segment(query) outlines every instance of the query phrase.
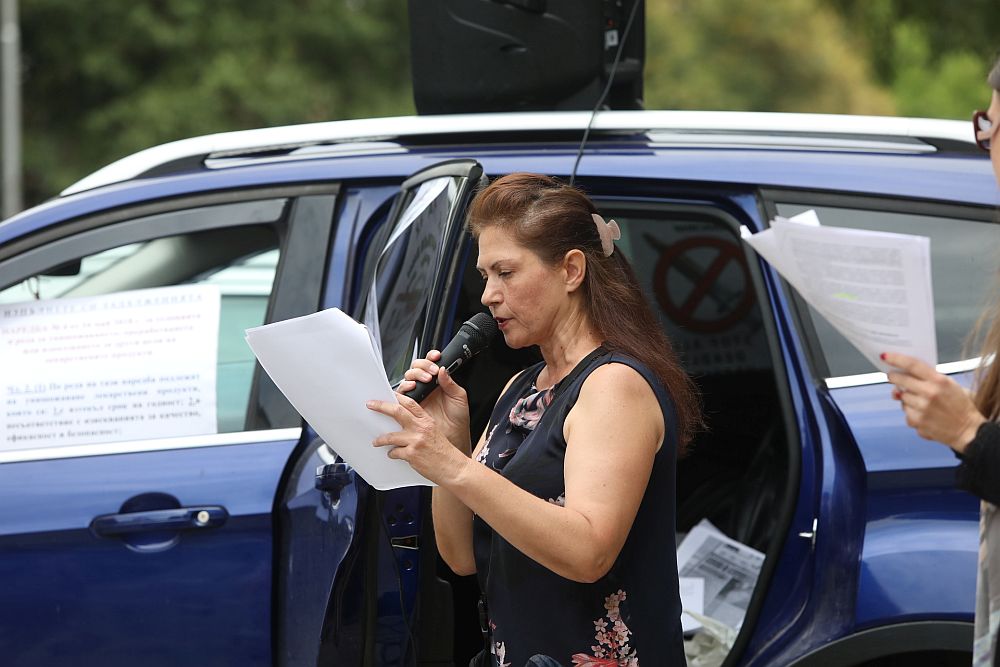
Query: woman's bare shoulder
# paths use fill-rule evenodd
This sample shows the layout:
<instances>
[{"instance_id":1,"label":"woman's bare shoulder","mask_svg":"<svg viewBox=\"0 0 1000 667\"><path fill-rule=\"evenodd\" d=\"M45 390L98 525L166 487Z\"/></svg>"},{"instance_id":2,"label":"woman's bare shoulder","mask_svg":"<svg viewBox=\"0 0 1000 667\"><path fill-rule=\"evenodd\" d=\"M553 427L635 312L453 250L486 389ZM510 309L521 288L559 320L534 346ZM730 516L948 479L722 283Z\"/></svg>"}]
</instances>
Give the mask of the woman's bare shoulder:
<instances>
[{"instance_id":1,"label":"woman's bare shoulder","mask_svg":"<svg viewBox=\"0 0 1000 667\"><path fill-rule=\"evenodd\" d=\"M582 385L578 399L567 417L564 433L568 442L577 426L583 429L578 433L601 433L612 427L618 435L624 432L635 434L647 433L651 444L655 442L657 449L662 439L664 424L664 417L654 390L640 372L626 364L612 362L601 366L590 373ZM623 438L621 442L645 439Z\"/></svg>"},{"instance_id":2,"label":"woman's bare shoulder","mask_svg":"<svg viewBox=\"0 0 1000 667\"><path fill-rule=\"evenodd\" d=\"M581 389L581 396L585 393L599 393L612 392L617 395L630 396L641 394L646 395L653 400L656 400L655 393L646 378L637 370L627 363L613 362L602 365L592 371L585 379Z\"/></svg>"}]
</instances>

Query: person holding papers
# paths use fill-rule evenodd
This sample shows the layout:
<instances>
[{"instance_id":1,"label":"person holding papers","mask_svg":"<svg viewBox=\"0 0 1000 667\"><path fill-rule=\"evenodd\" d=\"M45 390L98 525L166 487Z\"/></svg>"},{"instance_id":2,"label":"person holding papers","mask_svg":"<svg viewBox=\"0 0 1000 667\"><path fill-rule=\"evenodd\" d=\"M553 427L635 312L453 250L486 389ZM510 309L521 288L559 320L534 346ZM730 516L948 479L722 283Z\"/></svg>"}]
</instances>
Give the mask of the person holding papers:
<instances>
[{"instance_id":1,"label":"person holding papers","mask_svg":"<svg viewBox=\"0 0 1000 667\"><path fill-rule=\"evenodd\" d=\"M1000 503L1000 364L996 361L1000 353L1000 300L983 315L979 325L987 328L982 348L982 364L976 373L974 393L970 394L953 380L921 361L902 354L884 353L882 359L899 370L888 374L889 381L894 384L893 397L900 402L907 421L922 437L940 442L950 447L962 461L957 470L957 485L981 498L980 546L973 656L973 666L1000 665L1000 654L997 650L997 629L1000 622L1000 517L997 510ZM990 152L994 173L1000 186L1000 58L987 77L993 93L988 111L978 111L972 116L977 145Z\"/></svg>"},{"instance_id":2,"label":"person holding papers","mask_svg":"<svg viewBox=\"0 0 1000 667\"><path fill-rule=\"evenodd\" d=\"M621 235L615 221L605 222L583 192L542 175L512 174L499 179L477 195L470 208L467 225L479 243L478 268L485 282L482 298L511 348L538 345L544 361L511 378L499 399L487 427L474 449L470 447L466 392L433 362L441 358L436 350L414 363L397 391L405 392L437 375L440 386L421 405L400 394L397 404L374 401L368 407L395 418L402 430L377 437L375 446L392 446L387 456L405 460L434 483L433 516L439 553L457 574L477 574L484 597L483 629L489 643L473 664L510 665L684 665L675 541L675 464L678 451L702 422L694 386L679 365L628 264L613 242Z\"/></svg>"}]
</instances>

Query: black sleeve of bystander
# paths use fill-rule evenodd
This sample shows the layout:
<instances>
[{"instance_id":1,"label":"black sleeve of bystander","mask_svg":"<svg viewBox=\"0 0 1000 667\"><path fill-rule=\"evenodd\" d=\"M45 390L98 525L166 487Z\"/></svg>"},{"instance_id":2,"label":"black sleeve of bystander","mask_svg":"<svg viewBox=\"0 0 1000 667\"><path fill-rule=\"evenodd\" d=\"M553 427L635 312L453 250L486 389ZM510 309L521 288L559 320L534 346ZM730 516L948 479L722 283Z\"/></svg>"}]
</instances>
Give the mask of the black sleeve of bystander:
<instances>
[{"instance_id":1,"label":"black sleeve of bystander","mask_svg":"<svg viewBox=\"0 0 1000 667\"><path fill-rule=\"evenodd\" d=\"M969 443L961 457L961 463L956 470L956 485L961 489L968 491L980 498L996 505L1000 505L1000 424L993 422L985 422L978 430L975 438Z\"/></svg>"}]
</instances>

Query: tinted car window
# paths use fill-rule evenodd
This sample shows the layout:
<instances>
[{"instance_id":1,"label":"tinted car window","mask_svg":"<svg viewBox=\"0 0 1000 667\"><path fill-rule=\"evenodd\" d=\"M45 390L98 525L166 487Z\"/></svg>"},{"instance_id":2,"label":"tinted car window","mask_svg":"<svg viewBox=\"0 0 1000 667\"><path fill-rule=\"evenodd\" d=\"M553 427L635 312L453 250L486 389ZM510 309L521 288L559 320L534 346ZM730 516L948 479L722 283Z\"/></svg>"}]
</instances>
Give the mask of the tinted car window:
<instances>
[{"instance_id":1,"label":"tinted car window","mask_svg":"<svg viewBox=\"0 0 1000 667\"><path fill-rule=\"evenodd\" d=\"M823 225L920 235L930 237L932 277L939 364L956 361L975 355L964 349L965 341L985 303L994 280L1000 246L1000 226L976 221L902 213L822 206L777 203L778 215L789 217L810 209L815 210ZM830 377L874 372L873 368L852 345L810 307L810 316Z\"/></svg>"},{"instance_id":2,"label":"tinted car window","mask_svg":"<svg viewBox=\"0 0 1000 667\"><path fill-rule=\"evenodd\" d=\"M396 384L410 365L419 346L419 336L424 324L427 303L439 263L447 222L459 190L459 179L447 177L428 181L407 205L392 231L387 243L377 254L374 288L377 298L377 319L370 311L366 313L365 324L372 330L378 330L383 362L390 383Z\"/></svg>"}]
</instances>

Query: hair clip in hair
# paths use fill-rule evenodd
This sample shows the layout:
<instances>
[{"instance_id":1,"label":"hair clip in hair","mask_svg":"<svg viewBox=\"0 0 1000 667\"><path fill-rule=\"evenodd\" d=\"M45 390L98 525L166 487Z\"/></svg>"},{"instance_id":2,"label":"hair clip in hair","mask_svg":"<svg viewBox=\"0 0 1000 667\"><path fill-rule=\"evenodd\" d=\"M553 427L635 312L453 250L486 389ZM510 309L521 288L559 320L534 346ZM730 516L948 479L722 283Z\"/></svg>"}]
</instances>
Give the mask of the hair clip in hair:
<instances>
[{"instance_id":1,"label":"hair clip in hair","mask_svg":"<svg viewBox=\"0 0 1000 667\"><path fill-rule=\"evenodd\" d=\"M598 214L594 213L592 216L598 231L604 256L608 257L614 252L614 241L620 239L621 235L620 229L616 221L612 219L607 222Z\"/></svg>"}]
</instances>

